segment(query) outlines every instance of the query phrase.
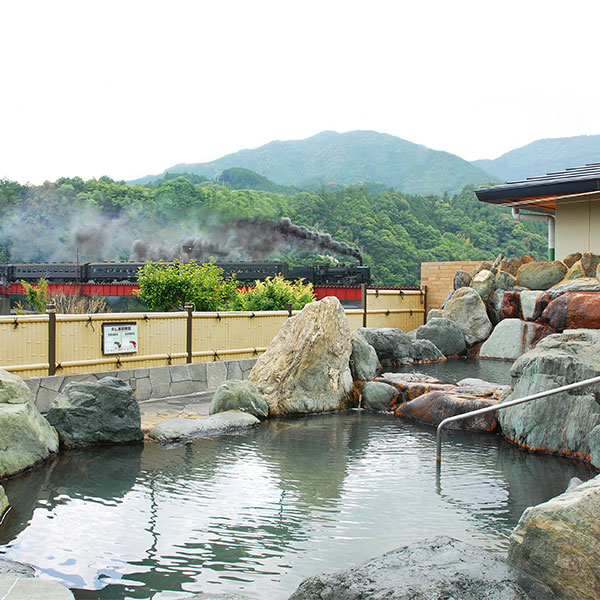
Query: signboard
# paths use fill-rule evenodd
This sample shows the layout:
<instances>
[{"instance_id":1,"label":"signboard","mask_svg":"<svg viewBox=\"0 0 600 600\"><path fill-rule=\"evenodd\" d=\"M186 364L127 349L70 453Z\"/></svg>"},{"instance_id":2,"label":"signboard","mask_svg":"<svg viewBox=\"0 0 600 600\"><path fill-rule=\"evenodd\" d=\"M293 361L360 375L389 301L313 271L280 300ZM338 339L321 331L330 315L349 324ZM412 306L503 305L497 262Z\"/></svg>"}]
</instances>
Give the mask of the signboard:
<instances>
[{"instance_id":1,"label":"signboard","mask_svg":"<svg viewBox=\"0 0 600 600\"><path fill-rule=\"evenodd\" d=\"M105 323L102 325L103 337L103 354L107 355L114 354L134 353L137 352L138 339L137 330L137 323L125 323Z\"/></svg>"}]
</instances>

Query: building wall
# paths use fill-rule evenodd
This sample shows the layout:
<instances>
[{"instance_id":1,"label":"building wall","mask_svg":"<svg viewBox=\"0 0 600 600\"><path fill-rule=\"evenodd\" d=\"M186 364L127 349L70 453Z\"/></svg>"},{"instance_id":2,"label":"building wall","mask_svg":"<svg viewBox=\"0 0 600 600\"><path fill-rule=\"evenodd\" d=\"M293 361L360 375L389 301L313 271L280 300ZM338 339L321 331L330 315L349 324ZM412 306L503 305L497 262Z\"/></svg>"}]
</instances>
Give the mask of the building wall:
<instances>
[{"instance_id":1,"label":"building wall","mask_svg":"<svg viewBox=\"0 0 600 600\"><path fill-rule=\"evenodd\" d=\"M600 195L589 200L574 202L557 202L556 211L556 259L561 260L571 253L589 251L600 254Z\"/></svg>"},{"instance_id":2,"label":"building wall","mask_svg":"<svg viewBox=\"0 0 600 600\"><path fill-rule=\"evenodd\" d=\"M448 294L453 288L454 274L460 269L470 272L482 261L449 261L447 262L425 262L421 264L421 288L427 287L427 310L434 309L440 309Z\"/></svg>"}]
</instances>

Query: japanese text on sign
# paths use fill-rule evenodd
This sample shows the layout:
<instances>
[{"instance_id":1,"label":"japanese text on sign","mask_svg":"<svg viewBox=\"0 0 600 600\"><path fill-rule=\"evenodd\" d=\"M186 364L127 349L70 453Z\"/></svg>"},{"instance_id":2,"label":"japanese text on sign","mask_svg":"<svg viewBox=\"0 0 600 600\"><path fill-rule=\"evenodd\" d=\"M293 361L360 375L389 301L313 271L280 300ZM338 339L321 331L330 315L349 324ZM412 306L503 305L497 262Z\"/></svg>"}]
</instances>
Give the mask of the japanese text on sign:
<instances>
[{"instance_id":1,"label":"japanese text on sign","mask_svg":"<svg viewBox=\"0 0 600 600\"><path fill-rule=\"evenodd\" d=\"M137 352L138 339L137 332L137 324L133 323L120 323L118 324L103 324L103 354L120 354Z\"/></svg>"}]
</instances>

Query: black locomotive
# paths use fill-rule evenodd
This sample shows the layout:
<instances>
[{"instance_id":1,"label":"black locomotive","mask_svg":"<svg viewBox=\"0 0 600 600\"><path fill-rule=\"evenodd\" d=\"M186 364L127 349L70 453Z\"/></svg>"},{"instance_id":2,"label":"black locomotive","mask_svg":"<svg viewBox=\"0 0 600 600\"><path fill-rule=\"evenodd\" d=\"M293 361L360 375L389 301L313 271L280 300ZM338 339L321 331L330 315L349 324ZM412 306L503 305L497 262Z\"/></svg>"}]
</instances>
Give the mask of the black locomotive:
<instances>
[{"instance_id":1,"label":"black locomotive","mask_svg":"<svg viewBox=\"0 0 600 600\"><path fill-rule=\"evenodd\" d=\"M138 270L146 263L136 262L105 262L103 263L40 263L0 264L0 284L16 283L21 281L36 282L43 278L50 283L136 283ZM235 274L238 281L249 284L255 281L280 275L289 280L303 279L317 286L370 284L370 267L361 265L343 265L315 264L311 266L289 267L285 262L217 262L216 264L223 269L225 277Z\"/></svg>"}]
</instances>

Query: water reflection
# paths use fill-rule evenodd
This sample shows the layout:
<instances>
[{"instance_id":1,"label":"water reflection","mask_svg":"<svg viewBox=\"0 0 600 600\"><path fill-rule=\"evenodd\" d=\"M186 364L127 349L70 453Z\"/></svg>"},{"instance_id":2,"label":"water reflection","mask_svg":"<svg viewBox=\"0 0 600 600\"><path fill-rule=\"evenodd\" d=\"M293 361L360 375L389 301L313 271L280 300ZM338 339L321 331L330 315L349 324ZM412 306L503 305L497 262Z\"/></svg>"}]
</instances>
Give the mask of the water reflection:
<instances>
[{"instance_id":1,"label":"water reflection","mask_svg":"<svg viewBox=\"0 0 600 600\"><path fill-rule=\"evenodd\" d=\"M465 378L475 378L494 383L505 385L511 385L510 372L513 362L487 359L459 358L435 363L412 365L390 369L386 369L392 372L413 372L417 371L435 377L444 382L454 384Z\"/></svg>"},{"instance_id":2,"label":"water reflection","mask_svg":"<svg viewBox=\"0 0 600 600\"><path fill-rule=\"evenodd\" d=\"M436 488L435 430L389 416L354 411L343 414L274 420L243 434L203 440L168 450L156 444L95 449L70 453L48 465L6 483L6 490L15 508L0 529L0 552L13 559L36 564L48 575L74 588L77 599L164 598L181 592L240 593L255 597L286 598L304 577L321 571L347 567L390 549L433 535L446 534L493 550L505 547L507 536L525 507L563 491L573 474L585 479L593 474L587 469L552 458L523 455L497 437L450 431L445 441L443 475Z\"/></svg>"}]
</instances>

